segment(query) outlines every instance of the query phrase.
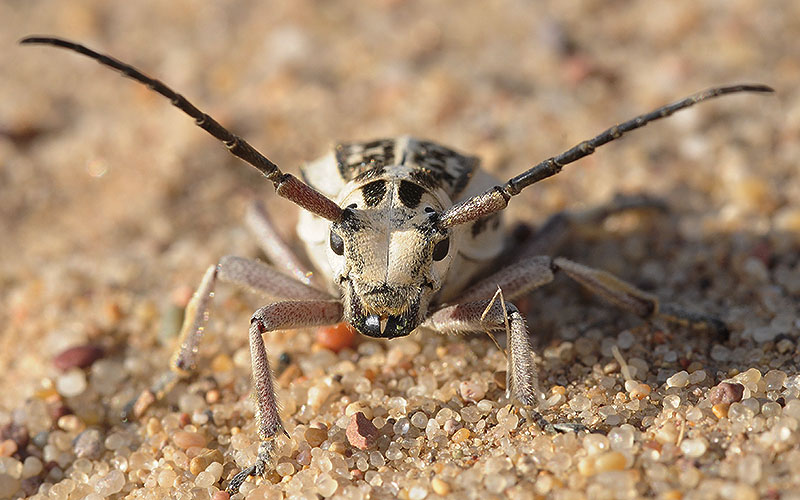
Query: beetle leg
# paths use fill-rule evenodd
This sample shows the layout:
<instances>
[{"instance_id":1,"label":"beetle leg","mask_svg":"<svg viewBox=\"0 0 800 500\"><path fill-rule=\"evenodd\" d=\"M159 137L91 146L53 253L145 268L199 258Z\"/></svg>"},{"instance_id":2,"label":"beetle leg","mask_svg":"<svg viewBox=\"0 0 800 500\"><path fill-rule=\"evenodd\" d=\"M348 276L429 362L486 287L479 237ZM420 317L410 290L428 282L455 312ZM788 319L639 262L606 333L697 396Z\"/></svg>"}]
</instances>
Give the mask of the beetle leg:
<instances>
[{"instance_id":1,"label":"beetle leg","mask_svg":"<svg viewBox=\"0 0 800 500\"><path fill-rule=\"evenodd\" d=\"M171 359L169 366L170 370L157 379L151 388L136 399L128 403L123 410L123 419L128 420L132 417L138 418L152 402L162 398L180 379L188 377L194 372L200 344L208 317L209 306L217 280L232 283L265 296L276 299L315 300L329 300L333 298L326 293L299 282L284 274L258 261L234 256L225 256L217 264L208 268L200 284L186 308L184 321L180 331L178 348Z\"/></svg>"},{"instance_id":2,"label":"beetle leg","mask_svg":"<svg viewBox=\"0 0 800 500\"><path fill-rule=\"evenodd\" d=\"M253 393L256 405L256 417L258 435L261 441L255 463L235 476L228 485L228 493L235 494L243 482L250 476L263 474L274 453L274 440L281 433L285 433L280 417L270 368L262 334L273 331L304 327L333 324L341 321L343 310L341 303L337 300L309 300L307 301L290 301L273 303L258 309L252 316L249 333L253 379Z\"/></svg>"},{"instance_id":3,"label":"beetle leg","mask_svg":"<svg viewBox=\"0 0 800 500\"><path fill-rule=\"evenodd\" d=\"M595 269L560 257L552 260L554 269L563 271L571 278L585 287L593 293L622 308L647 319L659 319L685 326L708 331L719 336L726 336L728 332L727 326L718 318L708 315L693 312L673 304L661 304L656 296L643 291L615 276L605 271Z\"/></svg>"},{"instance_id":4,"label":"beetle leg","mask_svg":"<svg viewBox=\"0 0 800 500\"><path fill-rule=\"evenodd\" d=\"M254 200L248 207L245 217L245 222L248 228L255 237L261 249L267 256L274 266L299 281L307 285L312 285L313 279L313 274L301 261L278 233L261 202Z\"/></svg>"},{"instance_id":5,"label":"beetle leg","mask_svg":"<svg viewBox=\"0 0 800 500\"><path fill-rule=\"evenodd\" d=\"M458 334L485 329L491 331L505 331L507 324L507 357L508 361L507 372L508 379L507 394L526 408L530 417L543 430L549 432L571 430L578 431L586 428L580 424L553 425L536 410L539 399L538 378L533 365L533 351L529 341L528 331L523 316L512 303L490 299L443 307L432 314L423 325L445 334Z\"/></svg>"}]
</instances>

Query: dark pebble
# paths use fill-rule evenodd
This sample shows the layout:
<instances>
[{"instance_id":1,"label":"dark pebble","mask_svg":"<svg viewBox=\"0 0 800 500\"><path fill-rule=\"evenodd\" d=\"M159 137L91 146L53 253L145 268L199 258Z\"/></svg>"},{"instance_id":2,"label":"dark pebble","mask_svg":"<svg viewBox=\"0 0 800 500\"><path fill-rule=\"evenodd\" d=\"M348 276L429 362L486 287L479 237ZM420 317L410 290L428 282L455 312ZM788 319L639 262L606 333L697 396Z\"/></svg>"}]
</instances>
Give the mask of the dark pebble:
<instances>
[{"instance_id":1,"label":"dark pebble","mask_svg":"<svg viewBox=\"0 0 800 500\"><path fill-rule=\"evenodd\" d=\"M99 346L91 344L76 346L65 350L53 358L53 363L55 367L62 371L66 371L72 368L86 368L90 366L104 355L104 350Z\"/></svg>"},{"instance_id":2,"label":"dark pebble","mask_svg":"<svg viewBox=\"0 0 800 500\"><path fill-rule=\"evenodd\" d=\"M378 430L370 420L360 411L352 415L346 430L346 436L351 445L361 450L365 450L372 446L378 434Z\"/></svg>"},{"instance_id":3,"label":"dark pebble","mask_svg":"<svg viewBox=\"0 0 800 500\"><path fill-rule=\"evenodd\" d=\"M736 383L723 382L711 389L709 396L709 400L712 404L721 404L719 403L729 404L741 401L743 396L744 386L740 384Z\"/></svg>"}]
</instances>

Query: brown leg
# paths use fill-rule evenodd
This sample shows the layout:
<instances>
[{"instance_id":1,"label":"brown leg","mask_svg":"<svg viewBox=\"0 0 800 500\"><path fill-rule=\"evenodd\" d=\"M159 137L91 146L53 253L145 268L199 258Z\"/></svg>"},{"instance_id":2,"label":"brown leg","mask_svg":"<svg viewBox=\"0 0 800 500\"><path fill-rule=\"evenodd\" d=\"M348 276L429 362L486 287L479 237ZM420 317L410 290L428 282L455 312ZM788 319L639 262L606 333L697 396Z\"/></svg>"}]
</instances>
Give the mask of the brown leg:
<instances>
[{"instance_id":1,"label":"brown leg","mask_svg":"<svg viewBox=\"0 0 800 500\"><path fill-rule=\"evenodd\" d=\"M248 228L255 237L261 248L270 260L275 268L280 270L298 281L307 285L313 285L313 273L305 267L278 233L268 216L263 204L258 201L253 201L248 208L245 217L245 222Z\"/></svg>"},{"instance_id":2,"label":"brown leg","mask_svg":"<svg viewBox=\"0 0 800 500\"><path fill-rule=\"evenodd\" d=\"M267 465L271 461L274 448L274 438L280 433L285 433L279 414L273 383L271 371L263 338L264 333L279 330L333 324L341 321L343 309L338 300L311 300L303 301L279 302L262 307L252 316L249 334L253 372L253 392L256 404L256 415L259 437L261 441L256 462L250 467L237 474L228 485L228 491L231 495L236 493L243 482L250 476L263 474Z\"/></svg>"},{"instance_id":3,"label":"brown leg","mask_svg":"<svg viewBox=\"0 0 800 500\"><path fill-rule=\"evenodd\" d=\"M151 388L136 399L126 405L123 411L123 419L139 418L154 401L162 398L179 380L192 374L196 368L196 360L208 315L210 303L217 280L235 284L274 299L315 300L332 300L331 296L314 288L303 284L273 269L258 261L234 256L225 256L217 264L208 268L200 284L186 308L185 317L180 333L178 348L171 359L168 371L158 378Z\"/></svg>"}]
</instances>

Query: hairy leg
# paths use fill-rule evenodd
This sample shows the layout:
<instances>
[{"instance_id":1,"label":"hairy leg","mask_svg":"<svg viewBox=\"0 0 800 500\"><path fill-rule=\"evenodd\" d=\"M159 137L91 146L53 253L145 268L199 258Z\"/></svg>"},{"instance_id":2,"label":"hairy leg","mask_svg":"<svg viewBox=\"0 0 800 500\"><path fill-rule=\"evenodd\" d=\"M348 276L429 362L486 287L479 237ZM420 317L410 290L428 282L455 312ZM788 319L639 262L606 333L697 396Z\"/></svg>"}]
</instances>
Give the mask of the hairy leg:
<instances>
[{"instance_id":1,"label":"hairy leg","mask_svg":"<svg viewBox=\"0 0 800 500\"><path fill-rule=\"evenodd\" d=\"M186 309L184 321L180 331L178 347L171 359L168 371L158 378L150 389L126 405L123 411L123 419L139 418L152 403L161 398L182 378L188 377L195 371L197 356L207 320L210 303L217 281L229 282L274 299L317 300L330 300L334 298L326 293L299 282L255 260L232 256L227 256L220 259L219 263L208 268Z\"/></svg>"}]
</instances>

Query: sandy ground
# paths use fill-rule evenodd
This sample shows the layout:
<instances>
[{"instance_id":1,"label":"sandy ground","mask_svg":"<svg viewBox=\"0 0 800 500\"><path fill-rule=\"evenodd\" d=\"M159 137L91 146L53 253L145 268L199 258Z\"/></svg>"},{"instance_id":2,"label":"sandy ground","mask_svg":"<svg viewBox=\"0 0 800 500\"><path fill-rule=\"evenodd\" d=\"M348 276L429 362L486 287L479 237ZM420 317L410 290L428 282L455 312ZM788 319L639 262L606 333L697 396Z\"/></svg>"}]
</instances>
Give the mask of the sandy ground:
<instances>
[{"instance_id":1,"label":"sandy ground","mask_svg":"<svg viewBox=\"0 0 800 500\"><path fill-rule=\"evenodd\" d=\"M549 436L522 422L494 435L509 412L497 383L488 383L483 407L462 398L459 383L495 378L503 357L484 336L463 340L418 334L397 343L365 342L334 357L312 347L313 331L273 336L268 342L273 356L289 352L303 375L281 387L291 440L282 447L283 470L245 488L250 497L434 498L438 495L481 498L798 498L800 451L797 363L800 328L800 140L800 3L788 1L672 2L423 2L392 0L367 2L178 2L10 1L0 3L0 364L4 390L0 391L0 498L82 498L94 490L95 498L225 498L218 490L252 455L255 435L248 398L247 322L259 299L222 286L217 295L199 378L178 388L138 423L120 424L118 410L168 364L177 306L209 265L225 254L260 255L240 222L248 200L260 196L290 235L296 209L275 196L257 172L235 159L163 99L82 57L51 49L15 45L26 34L66 36L134 64L171 85L291 172L338 142L412 133L483 157L485 167L504 179L622 120L711 85L758 81L775 87L775 96L726 96L634 133L523 193L507 210L510 220L538 224L553 212L604 204L617 193L645 193L663 199L672 209L668 215L619 217L569 240L564 255L618 274L664 299L724 318L733 331L727 341L660 323L651 326L603 304L563 278L524 301L538 353L542 388L550 398L548 419L585 422L602 437ZM347 445L340 418L353 401L362 401L379 423L396 423L421 411L429 421L448 407L469 436L419 428L388 430L370 456ZM387 367L373 376L367 394L344 382L319 402L305 398L349 362L358 374L377 361ZM88 343L103 346L105 357L86 370L58 371L51 359L67 348ZM731 376L746 386L743 401L712 410L709 390ZM201 481L187 463L207 446L225 457ZM635 367L632 377L653 390L641 400L630 394L611 346ZM73 441L86 427L100 430L102 446L83 460ZM183 450L174 442L178 427L204 437L200 449ZM309 452L304 431L324 423L329 439ZM406 394L427 384L440 392L437 397ZM684 370L690 382L667 378Z\"/></svg>"}]
</instances>

